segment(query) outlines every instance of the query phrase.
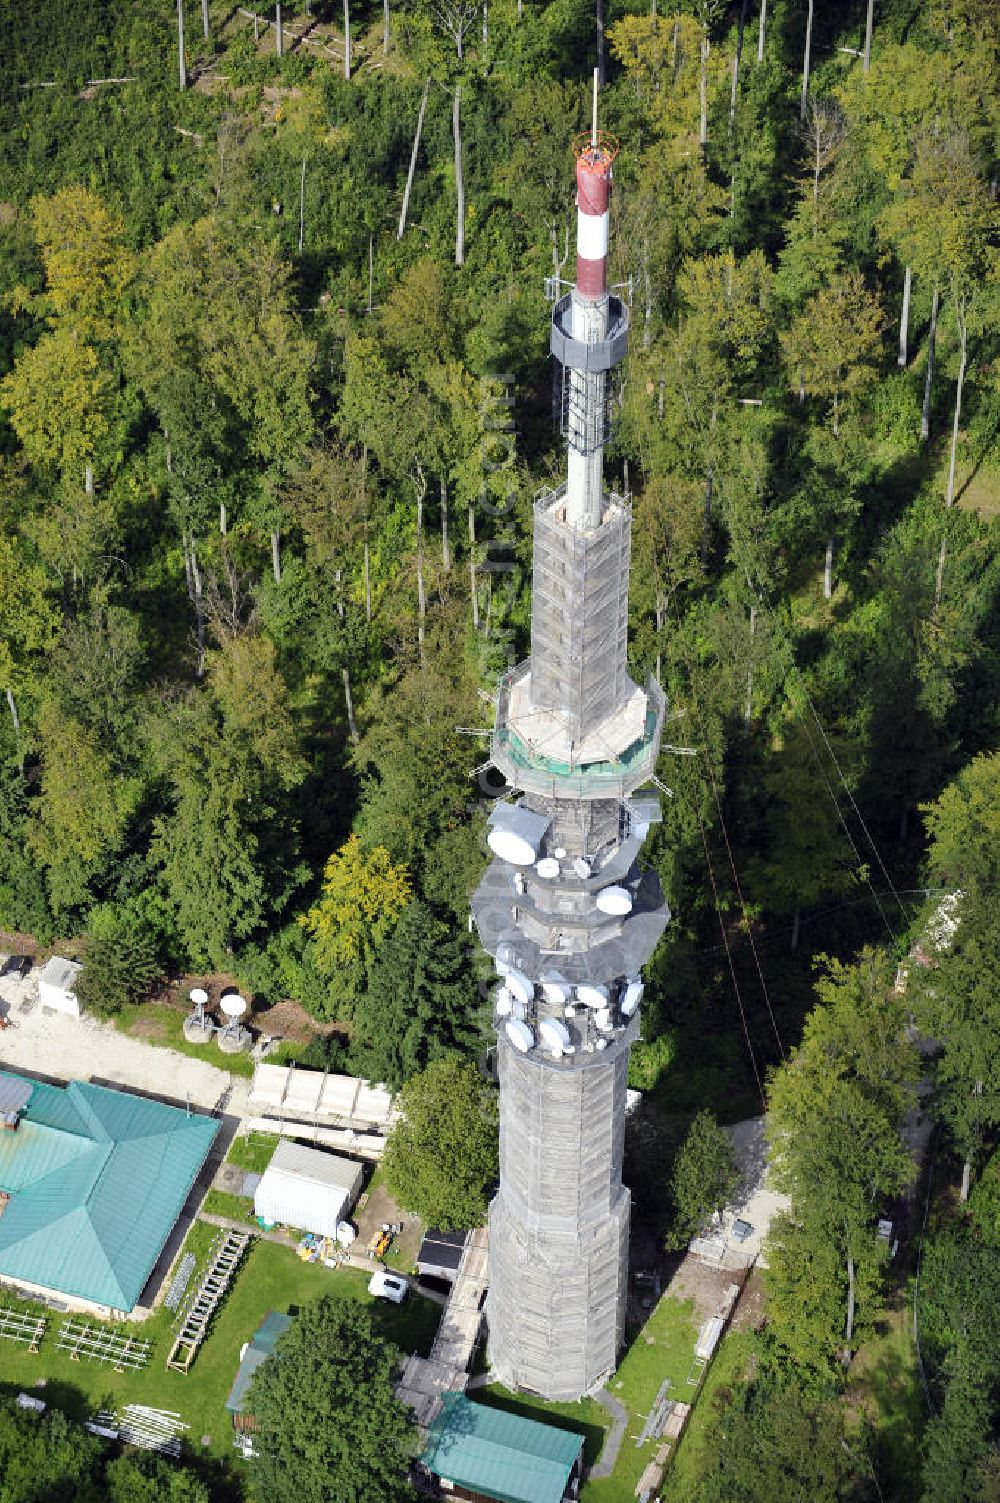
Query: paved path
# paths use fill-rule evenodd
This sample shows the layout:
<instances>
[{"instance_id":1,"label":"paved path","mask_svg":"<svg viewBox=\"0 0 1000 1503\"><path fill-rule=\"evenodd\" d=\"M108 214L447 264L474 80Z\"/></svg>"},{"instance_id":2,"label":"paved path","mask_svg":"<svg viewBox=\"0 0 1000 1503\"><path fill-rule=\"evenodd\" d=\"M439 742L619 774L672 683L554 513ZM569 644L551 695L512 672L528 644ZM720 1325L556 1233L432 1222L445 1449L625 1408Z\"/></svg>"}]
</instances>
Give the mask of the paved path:
<instances>
[{"instance_id":1,"label":"paved path","mask_svg":"<svg viewBox=\"0 0 1000 1503\"><path fill-rule=\"evenodd\" d=\"M588 1481L605 1479L611 1475L616 1465L620 1448L625 1434L629 1416L626 1407L605 1389L601 1389L593 1396L612 1417L612 1423L604 1442L600 1455L588 1474Z\"/></svg>"}]
</instances>

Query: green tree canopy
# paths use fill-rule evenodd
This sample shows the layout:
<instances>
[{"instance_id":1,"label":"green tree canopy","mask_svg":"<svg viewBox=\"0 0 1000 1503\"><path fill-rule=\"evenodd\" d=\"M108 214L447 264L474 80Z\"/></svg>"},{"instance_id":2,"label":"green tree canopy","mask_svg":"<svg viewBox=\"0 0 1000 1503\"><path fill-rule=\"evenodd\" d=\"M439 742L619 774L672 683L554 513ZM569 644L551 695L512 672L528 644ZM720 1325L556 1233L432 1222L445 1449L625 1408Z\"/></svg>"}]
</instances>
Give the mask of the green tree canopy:
<instances>
[{"instance_id":1,"label":"green tree canopy","mask_svg":"<svg viewBox=\"0 0 1000 1503\"><path fill-rule=\"evenodd\" d=\"M681 1249L703 1228L712 1214L723 1209L737 1182L737 1172L729 1139L711 1111L703 1110L695 1116L675 1161L671 1177L671 1188L674 1210L668 1245Z\"/></svg>"},{"instance_id":2,"label":"green tree canopy","mask_svg":"<svg viewBox=\"0 0 1000 1503\"><path fill-rule=\"evenodd\" d=\"M375 1331L370 1309L358 1301L328 1295L302 1309L269 1358L254 1374L246 1404L257 1420L251 1474L257 1495L273 1503L369 1503L403 1503L408 1496L406 1472L416 1435L408 1412L394 1394L393 1383L400 1357L398 1350Z\"/></svg>"},{"instance_id":3,"label":"green tree canopy","mask_svg":"<svg viewBox=\"0 0 1000 1503\"><path fill-rule=\"evenodd\" d=\"M397 1102L402 1117L390 1134L383 1161L388 1185L400 1204L419 1215L426 1223L446 1230L476 1228L485 1222L488 1195L498 1173L498 1106L496 1092L488 1086L474 1063L455 1053L446 1053L405 1083Z\"/></svg>"}]
</instances>

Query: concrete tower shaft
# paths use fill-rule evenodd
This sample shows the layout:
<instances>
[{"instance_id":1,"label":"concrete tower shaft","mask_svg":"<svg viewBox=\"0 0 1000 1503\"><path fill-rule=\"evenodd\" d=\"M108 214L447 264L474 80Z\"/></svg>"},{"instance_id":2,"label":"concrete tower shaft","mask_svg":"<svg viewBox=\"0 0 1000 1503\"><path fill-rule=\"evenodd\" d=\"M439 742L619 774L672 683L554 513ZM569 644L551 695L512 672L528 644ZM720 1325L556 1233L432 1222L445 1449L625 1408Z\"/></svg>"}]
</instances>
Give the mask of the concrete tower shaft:
<instances>
[{"instance_id":1,"label":"concrete tower shaft","mask_svg":"<svg viewBox=\"0 0 1000 1503\"><path fill-rule=\"evenodd\" d=\"M487 837L495 856L473 897L472 912L484 947L494 958L499 979L493 997L500 1089L500 1186L490 1210L490 1286L487 1305L491 1362L500 1381L559 1400L572 1400L601 1386L614 1369L623 1334L628 1255L629 1195L621 1180L628 1056L639 1026L640 972L670 919L655 874L639 870L639 851L660 808L655 796L637 794L654 774L664 711L663 693L653 679L640 689L627 672L627 621L631 515L627 500L603 489L603 449L608 430L607 377L627 351L628 309L607 288L608 208L615 143L597 133L577 144L578 283L553 309L551 349L563 369L563 422L568 448L566 482L535 503L531 658L506 674L498 691L491 757L520 798L496 804Z\"/></svg>"}]
</instances>

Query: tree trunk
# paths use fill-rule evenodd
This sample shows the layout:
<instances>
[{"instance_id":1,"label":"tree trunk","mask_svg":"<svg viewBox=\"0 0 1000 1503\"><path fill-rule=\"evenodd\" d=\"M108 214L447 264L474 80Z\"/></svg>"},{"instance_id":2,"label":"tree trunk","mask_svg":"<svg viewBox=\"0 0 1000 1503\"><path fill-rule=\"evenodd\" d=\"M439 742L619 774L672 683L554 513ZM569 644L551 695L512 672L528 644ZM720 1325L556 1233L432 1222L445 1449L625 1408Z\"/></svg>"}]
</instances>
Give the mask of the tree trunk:
<instances>
[{"instance_id":1,"label":"tree trunk","mask_svg":"<svg viewBox=\"0 0 1000 1503\"><path fill-rule=\"evenodd\" d=\"M423 567L423 503L426 485L421 475L418 484L416 511L416 562L418 601L418 647L421 663L425 663L425 634L426 602Z\"/></svg>"},{"instance_id":2,"label":"tree trunk","mask_svg":"<svg viewBox=\"0 0 1000 1503\"><path fill-rule=\"evenodd\" d=\"M469 557L470 595L473 630L479 630L479 617L477 575L477 567L475 557L476 534L475 519L475 507L470 503L467 514L470 551Z\"/></svg>"},{"instance_id":3,"label":"tree trunk","mask_svg":"<svg viewBox=\"0 0 1000 1503\"><path fill-rule=\"evenodd\" d=\"M304 191L307 159L304 156L301 164L300 185L300 206L299 223L298 252L300 256L303 254L304 242Z\"/></svg>"},{"instance_id":4,"label":"tree trunk","mask_svg":"<svg viewBox=\"0 0 1000 1503\"><path fill-rule=\"evenodd\" d=\"M187 84L184 38L184 23L183 0L177 0L178 44L179 82L181 91L186 90Z\"/></svg>"},{"instance_id":5,"label":"tree trunk","mask_svg":"<svg viewBox=\"0 0 1000 1503\"><path fill-rule=\"evenodd\" d=\"M708 24L706 19L702 24L699 91L700 114L699 127L699 143L703 156L707 149L707 83L709 48Z\"/></svg>"},{"instance_id":6,"label":"tree trunk","mask_svg":"<svg viewBox=\"0 0 1000 1503\"><path fill-rule=\"evenodd\" d=\"M662 593L658 591L656 596L655 613L655 619L657 646L655 674L658 683L662 683L661 673L662 669L661 635L663 627L665 604L665 599Z\"/></svg>"},{"instance_id":7,"label":"tree trunk","mask_svg":"<svg viewBox=\"0 0 1000 1503\"><path fill-rule=\"evenodd\" d=\"M255 43L259 42L259 15L255 11L253 14L254 28L254 37Z\"/></svg>"},{"instance_id":8,"label":"tree trunk","mask_svg":"<svg viewBox=\"0 0 1000 1503\"><path fill-rule=\"evenodd\" d=\"M867 0L866 25L863 58L863 73L868 74L870 67L871 47L873 23L873 12L874 0Z\"/></svg>"},{"instance_id":9,"label":"tree trunk","mask_svg":"<svg viewBox=\"0 0 1000 1503\"><path fill-rule=\"evenodd\" d=\"M448 501L447 484L443 475L440 479L439 507L442 543L442 562L443 568L446 573L450 571L451 561L449 534Z\"/></svg>"},{"instance_id":10,"label":"tree trunk","mask_svg":"<svg viewBox=\"0 0 1000 1503\"><path fill-rule=\"evenodd\" d=\"M205 40L209 40L210 34L209 0L202 0L201 8L202 12L203 35Z\"/></svg>"},{"instance_id":11,"label":"tree trunk","mask_svg":"<svg viewBox=\"0 0 1000 1503\"><path fill-rule=\"evenodd\" d=\"M355 719L352 695L349 669L345 666L342 670L345 697L345 701L350 739L355 746L359 741L359 736Z\"/></svg>"},{"instance_id":12,"label":"tree trunk","mask_svg":"<svg viewBox=\"0 0 1000 1503\"><path fill-rule=\"evenodd\" d=\"M921 421L921 438L925 441L929 438L930 428L930 411L936 348L936 331L939 306L939 289L935 287L932 300L930 324L928 334L928 356Z\"/></svg>"},{"instance_id":13,"label":"tree trunk","mask_svg":"<svg viewBox=\"0 0 1000 1503\"><path fill-rule=\"evenodd\" d=\"M383 53L386 57L389 49L390 31L390 17L389 0L383 0Z\"/></svg>"},{"instance_id":14,"label":"tree trunk","mask_svg":"<svg viewBox=\"0 0 1000 1503\"><path fill-rule=\"evenodd\" d=\"M904 273L904 283L900 325L898 363L900 368L905 369L908 362L908 332L912 271L910 265L906 265Z\"/></svg>"},{"instance_id":15,"label":"tree trunk","mask_svg":"<svg viewBox=\"0 0 1000 1503\"><path fill-rule=\"evenodd\" d=\"M460 111L461 105L461 85L456 85L453 101L453 127L456 194L456 225L455 264L459 267L464 266L465 214L465 195L462 156Z\"/></svg>"},{"instance_id":16,"label":"tree trunk","mask_svg":"<svg viewBox=\"0 0 1000 1503\"><path fill-rule=\"evenodd\" d=\"M373 311L373 236L369 236L369 255L368 260L369 264L368 287L367 312L370 317Z\"/></svg>"},{"instance_id":17,"label":"tree trunk","mask_svg":"<svg viewBox=\"0 0 1000 1503\"><path fill-rule=\"evenodd\" d=\"M963 388L967 363L967 321L964 309L959 309L958 314L960 337L960 360L956 388L946 502L946 506L950 508L954 504L957 446L961 415Z\"/></svg>"},{"instance_id":18,"label":"tree trunk","mask_svg":"<svg viewBox=\"0 0 1000 1503\"><path fill-rule=\"evenodd\" d=\"M350 20L350 0L343 0L344 24L344 78L349 81L351 76L351 43Z\"/></svg>"},{"instance_id":19,"label":"tree trunk","mask_svg":"<svg viewBox=\"0 0 1000 1503\"><path fill-rule=\"evenodd\" d=\"M227 535L227 510L224 502L220 502L219 515L219 525L220 535L224 537Z\"/></svg>"},{"instance_id":20,"label":"tree trunk","mask_svg":"<svg viewBox=\"0 0 1000 1503\"><path fill-rule=\"evenodd\" d=\"M193 539L190 535L185 535L182 541L189 587L189 595L195 612L198 655L196 670L196 677L200 679L204 674L205 642L205 617L203 593L203 584Z\"/></svg>"},{"instance_id":21,"label":"tree trunk","mask_svg":"<svg viewBox=\"0 0 1000 1503\"><path fill-rule=\"evenodd\" d=\"M739 16L736 45L734 53L732 75L729 120L729 128L731 133L734 127L738 89L739 74L747 10L747 0L742 0Z\"/></svg>"},{"instance_id":22,"label":"tree trunk","mask_svg":"<svg viewBox=\"0 0 1000 1503\"><path fill-rule=\"evenodd\" d=\"M482 42L484 54L488 46L489 29L488 26L488 0L483 0L482 9Z\"/></svg>"},{"instance_id":23,"label":"tree trunk","mask_svg":"<svg viewBox=\"0 0 1000 1503\"><path fill-rule=\"evenodd\" d=\"M276 7L276 16L275 20L276 30L276 53L279 58L283 55L283 32L282 9L280 0L277 0Z\"/></svg>"},{"instance_id":24,"label":"tree trunk","mask_svg":"<svg viewBox=\"0 0 1000 1503\"><path fill-rule=\"evenodd\" d=\"M798 946L800 934L800 928L801 910L798 904L794 909L790 948L794 952Z\"/></svg>"},{"instance_id":25,"label":"tree trunk","mask_svg":"<svg viewBox=\"0 0 1000 1503\"><path fill-rule=\"evenodd\" d=\"M749 731L752 719L754 664L753 654L756 623L756 608L753 604L750 608L749 625L749 631L750 649L747 676L747 687L744 711L744 719L745 729Z\"/></svg>"},{"instance_id":26,"label":"tree trunk","mask_svg":"<svg viewBox=\"0 0 1000 1503\"><path fill-rule=\"evenodd\" d=\"M366 612L366 621L370 624L372 617L372 603L370 569L370 550L369 543L366 537L364 544L364 559L363 563Z\"/></svg>"},{"instance_id":27,"label":"tree trunk","mask_svg":"<svg viewBox=\"0 0 1000 1503\"><path fill-rule=\"evenodd\" d=\"M281 569L280 552L281 538L280 529L274 528L270 534L273 578L276 584L281 585Z\"/></svg>"},{"instance_id":28,"label":"tree trunk","mask_svg":"<svg viewBox=\"0 0 1000 1503\"><path fill-rule=\"evenodd\" d=\"M829 535L826 545L824 568L824 580L823 591L824 599L829 600L832 596L832 575L834 551L834 538Z\"/></svg>"},{"instance_id":29,"label":"tree trunk","mask_svg":"<svg viewBox=\"0 0 1000 1503\"><path fill-rule=\"evenodd\" d=\"M814 0L808 0L807 21L804 50L802 80L800 103L800 120L804 123L806 116L809 87L809 80L811 56L811 38L814 10Z\"/></svg>"},{"instance_id":30,"label":"tree trunk","mask_svg":"<svg viewBox=\"0 0 1000 1503\"><path fill-rule=\"evenodd\" d=\"M767 0L760 0L760 27L757 33L757 61L761 64L764 60L764 33L767 27Z\"/></svg>"},{"instance_id":31,"label":"tree trunk","mask_svg":"<svg viewBox=\"0 0 1000 1503\"><path fill-rule=\"evenodd\" d=\"M595 19L596 25L598 87L603 89L605 81L604 25L604 7L603 0L595 0Z\"/></svg>"},{"instance_id":32,"label":"tree trunk","mask_svg":"<svg viewBox=\"0 0 1000 1503\"><path fill-rule=\"evenodd\" d=\"M701 562L703 566L707 564L708 556L711 521L711 514L713 487L713 474L710 468L706 475L703 517L703 534L701 546Z\"/></svg>"},{"instance_id":33,"label":"tree trunk","mask_svg":"<svg viewBox=\"0 0 1000 1503\"><path fill-rule=\"evenodd\" d=\"M847 1257L848 1289L848 1299L845 1326L845 1345L843 1355L843 1362L845 1367L849 1364L850 1360L855 1311L855 1272L853 1256L849 1251Z\"/></svg>"},{"instance_id":34,"label":"tree trunk","mask_svg":"<svg viewBox=\"0 0 1000 1503\"><path fill-rule=\"evenodd\" d=\"M407 177L397 234L397 240L402 239L406 226L409 202L414 178L425 113L431 81L429 76L425 82L420 104Z\"/></svg>"},{"instance_id":35,"label":"tree trunk","mask_svg":"<svg viewBox=\"0 0 1000 1503\"><path fill-rule=\"evenodd\" d=\"M91 496L94 492L93 468L88 462L85 467L85 493Z\"/></svg>"},{"instance_id":36,"label":"tree trunk","mask_svg":"<svg viewBox=\"0 0 1000 1503\"><path fill-rule=\"evenodd\" d=\"M970 1158L966 1158L963 1162L962 1177L960 1191L960 1202L965 1204L968 1200L971 1186L971 1170L972 1166Z\"/></svg>"},{"instance_id":37,"label":"tree trunk","mask_svg":"<svg viewBox=\"0 0 1000 1503\"><path fill-rule=\"evenodd\" d=\"M940 604L943 590L943 579L946 561L947 545L947 539L944 535L941 541L938 560L935 575L935 594L934 601L936 609Z\"/></svg>"},{"instance_id":38,"label":"tree trunk","mask_svg":"<svg viewBox=\"0 0 1000 1503\"><path fill-rule=\"evenodd\" d=\"M20 732L20 721L15 698L12 688L8 686L5 691L6 699L14 730L15 736L19 736Z\"/></svg>"}]
</instances>

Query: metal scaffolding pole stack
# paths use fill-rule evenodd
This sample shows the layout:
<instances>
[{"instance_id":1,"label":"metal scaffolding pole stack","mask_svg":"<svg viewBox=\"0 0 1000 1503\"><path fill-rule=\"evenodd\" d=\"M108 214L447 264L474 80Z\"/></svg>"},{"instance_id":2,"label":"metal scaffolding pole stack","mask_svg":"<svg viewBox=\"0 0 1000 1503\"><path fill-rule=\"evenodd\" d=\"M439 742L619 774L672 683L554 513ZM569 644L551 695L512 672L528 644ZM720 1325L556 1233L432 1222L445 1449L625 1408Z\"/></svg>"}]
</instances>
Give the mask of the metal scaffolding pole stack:
<instances>
[{"instance_id":1,"label":"metal scaffolding pole stack","mask_svg":"<svg viewBox=\"0 0 1000 1503\"><path fill-rule=\"evenodd\" d=\"M506 674L498 693L491 756L516 795L494 806L488 839L495 857L473 898L473 917L499 974L494 996L500 1090L500 1185L490 1213L489 1351L500 1381L557 1400L573 1400L600 1387L614 1369L623 1337L628 1256L629 1194L621 1179L629 1048L637 1033L642 970L670 917L654 874L638 869L639 850L660 809L655 795L637 793L654 775L664 712L663 693L652 679L641 689L628 676L626 658L631 515L628 500L605 490L602 475L609 375L626 353L629 312L608 290L606 271L608 204L616 143L598 130L594 129L577 143L578 251L576 285L554 305L550 348L562 367L562 413L568 448L567 481L535 502L531 658Z\"/></svg>"}]
</instances>

